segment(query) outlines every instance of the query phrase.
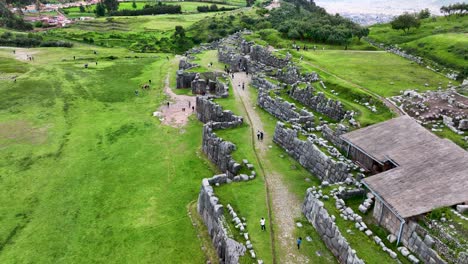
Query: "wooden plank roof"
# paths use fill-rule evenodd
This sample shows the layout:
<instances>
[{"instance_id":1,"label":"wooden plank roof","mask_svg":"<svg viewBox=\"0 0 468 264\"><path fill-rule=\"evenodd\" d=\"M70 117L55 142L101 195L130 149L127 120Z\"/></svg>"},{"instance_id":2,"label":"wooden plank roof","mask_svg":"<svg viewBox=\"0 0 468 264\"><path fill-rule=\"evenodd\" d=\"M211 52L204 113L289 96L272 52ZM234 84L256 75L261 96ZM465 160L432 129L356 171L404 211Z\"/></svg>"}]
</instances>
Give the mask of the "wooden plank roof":
<instances>
[{"instance_id":1,"label":"wooden plank roof","mask_svg":"<svg viewBox=\"0 0 468 264\"><path fill-rule=\"evenodd\" d=\"M420 125L409 116L403 116L388 121L342 135L343 140L356 146L368 155L382 162L390 159L398 165L398 167L364 179L364 183L390 205L401 217L405 218L425 213L437 208L449 206L468 201L468 153L460 147L448 140L439 138Z\"/></svg>"}]
</instances>

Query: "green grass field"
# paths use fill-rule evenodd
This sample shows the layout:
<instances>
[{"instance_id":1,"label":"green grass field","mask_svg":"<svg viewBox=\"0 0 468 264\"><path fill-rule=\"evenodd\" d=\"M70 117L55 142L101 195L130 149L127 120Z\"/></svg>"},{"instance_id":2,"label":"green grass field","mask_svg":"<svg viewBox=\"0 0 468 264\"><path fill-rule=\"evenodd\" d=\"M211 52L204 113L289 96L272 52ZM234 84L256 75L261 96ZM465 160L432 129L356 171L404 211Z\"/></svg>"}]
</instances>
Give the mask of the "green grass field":
<instances>
[{"instance_id":1,"label":"green grass field","mask_svg":"<svg viewBox=\"0 0 468 264\"><path fill-rule=\"evenodd\" d=\"M201 179L212 175L211 167L198 153L201 142L201 123L192 120L183 130L162 126L151 114L165 98L161 88L167 72L175 70L167 65L166 54L147 54L142 58L123 58L129 54L125 49L98 49L98 65L90 64L90 69L84 69L83 63L95 61L92 50L85 46L78 46L72 49L28 49L27 53L35 53L34 63L13 62L11 49L0 49L0 72L18 75L16 84L10 79L0 78L0 90L2 94L0 105L0 204L0 263L128 263L137 260L141 263L202 263L206 261L197 239L197 233L187 215L187 205L197 198ZM141 92L137 98L133 91L149 79L153 79L153 88L148 92ZM120 58L114 60L104 59L111 54ZM76 61L69 57L73 54L81 58ZM16 73L12 65L16 63L18 67Z\"/></svg>"},{"instance_id":2,"label":"green grass field","mask_svg":"<svg viewBox=\"0 0 468 264\"><path fill-rule=\"evenodd\" d=\"M300 52L304 56L304 60L328 72L332 73L338 77L363 87L375 93L385 97L389 97L394 95L398 95L400 91L412 89L418 89L419 91L432 90L436 89L440 86L446 88L450 80L443 76L400 57L383 51L340 51L336 50L330 51L316 51ZM424 86L428 83L428 87Z\"/></svg>"},{"instance_id":3,"label":"green grass field","mask_svg":"<svg viewBox=\"0 0 468 264\"><path fill-rule=\"evenodd\" d=\"M199 6L205 6L215 4L220 8L224 7L227 8L232 8L240 5L236 2L231 3L226 1L226 4L219 3L197 2L192 2L168 1L166 2L162 2L163 4L172 5L180 5L183 13L198 13L197 8ZM80 12L79 7L72 7L63 9L68 12L67 16L71 18L77 18L86 16L90 16L94 17L95 16L94 12L97 5L90 5L86 7L86 12ZM133 8L133 2L119 2L119 10L135 10L142 9L147 4L155 5L155 3L150 1L146 2L142 1L138 1L140 2L135 2L137 6L136 8Z\"/></svg>"},{"instance_id":4,"label":"green grass field","mask_svg":"<svg viewBox=\"0 0 468 264\"><path fill-rule=\"evenodd\" d=\"M370 29L370 33L369 38L381 43L390 44L396 44L413 54L416 54L446 66L457 69L466 68L468 56L468 17L464 16L460 17L456 16L440 17L422 20L421 27L417 29L411 29L409 33L405 34L401 31L393 30L389 24L374 25Z\"/></svg>"}]
</instances>

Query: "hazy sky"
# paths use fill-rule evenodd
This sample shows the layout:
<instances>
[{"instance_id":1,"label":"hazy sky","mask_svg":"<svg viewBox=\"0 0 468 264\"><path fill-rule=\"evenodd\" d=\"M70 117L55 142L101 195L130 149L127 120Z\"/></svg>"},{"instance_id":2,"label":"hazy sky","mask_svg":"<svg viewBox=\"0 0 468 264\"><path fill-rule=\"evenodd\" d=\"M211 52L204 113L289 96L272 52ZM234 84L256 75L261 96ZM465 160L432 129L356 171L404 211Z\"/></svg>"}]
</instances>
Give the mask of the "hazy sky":
<instances>
[{"instance_id":1,"label":"hazy sky","mask_svg":"<svg viewBox=\"0 0 468 264\"><path fill-rule=\"evenodd\" d=\"M411 12L418 11L425 8L429 8L434 14L439 14L439 10L442 5L459 2L463 2L463 0L394 0L390 1L380 0L315 0L315 3L320 6L325 8L330 13L363 13L372 14L377 13L397 15L406 11Z\"/></svg>"}]
</instances>

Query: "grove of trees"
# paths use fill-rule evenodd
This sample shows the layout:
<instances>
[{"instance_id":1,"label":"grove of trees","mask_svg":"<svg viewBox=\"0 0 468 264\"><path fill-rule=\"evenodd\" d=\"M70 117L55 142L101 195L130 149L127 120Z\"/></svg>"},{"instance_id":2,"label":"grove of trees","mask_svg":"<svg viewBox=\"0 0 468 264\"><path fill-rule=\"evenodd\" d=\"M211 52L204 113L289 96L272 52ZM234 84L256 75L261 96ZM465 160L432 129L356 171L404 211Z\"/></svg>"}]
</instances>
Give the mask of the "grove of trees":
<instances>
[{"instance_id":1,"label":"grove of trees","mask_svg":"<svg viewBox=\"0 0 468 264\"><path fill-rule=\"evenodd\" d=\"M456 3L446 6L442 6L440 9L441 13L448 15L456 14L462 16L468 14L468 3Z\"/></svg>"},{"instance_id":2,"label":"grove of trees","mask_svg":"<svg viewBox=\"0 0 468 264\"><path fill-rule=\"evenodd\" d=\"M403 14L398 16L391 21L391 25L392 29L398 30L402 30L406 34L409 32L410 28L419 28L421 24L421 23L418 17L414 14L410 14L406 12Z\"/></svg>"}]
</instances>

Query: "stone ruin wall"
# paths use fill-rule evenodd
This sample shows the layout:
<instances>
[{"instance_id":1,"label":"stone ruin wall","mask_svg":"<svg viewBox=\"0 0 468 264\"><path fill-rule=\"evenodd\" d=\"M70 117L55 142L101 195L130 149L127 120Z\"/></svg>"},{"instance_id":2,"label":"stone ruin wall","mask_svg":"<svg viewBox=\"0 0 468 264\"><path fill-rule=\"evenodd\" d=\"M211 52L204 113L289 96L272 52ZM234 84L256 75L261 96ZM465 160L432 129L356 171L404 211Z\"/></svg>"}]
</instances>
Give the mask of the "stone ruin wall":
<instances>
[{"instance_id":1,"label":"stone ruin wall","mask_svg":"<svg viewBox=\"0 0 468 264\"><path fill-rule=\"evenodd\" d=\"M325 139L329 141L338 148L342 150L346 151L345 148L347 145L341 138L340 136L348 132L348 127L342 124L338 124L335 130L334 130L327 125L323 125L322 128L322 134Z\"/></svg>"},{"instance_id":2,"label":"stone ruin wall","mask_svg":"<svg viewBox=\"0 0 468 264\"><path fill-rule=\"evenodd\" d=\"M202 151L206 154L208 159L216 165L221 172L225 172L229 178L234 178L239 172L242 166L232 158L231 153L237 148L232 142L226 141L216 135L213 131L213 123L209 122L203 126L202 145Z\"/></svg>"},{"instance_id":3,"label":"stone ruin wall","mask_svg":"<svg viewBox=\"0 0 468 264\"><path fill-rule=\"evenodd\" d=\"M345 116L346 112L343 106L340 101L337 101L327 98L323 93L319 92L314 95L315 91L312 87L308 87L304 89L295 88L291 90L290 95L293 99L309 107L313 110L323 114L329 117L334 120L338 121L342 120Z\"/></svg>"},{"instance_id":4,"label":"stone ruin wall","mask_svg":"<svg viewBox=\"0 0 468 264\"><path fill-rule=\"evenodd\" d=\"M438 264L443 264L447 263L432 249L434 242L434 238L425 236L422 238L416 231L419 227L417 223L410 219L407 219L403 227L401 243L405 246L425 263ZM376 199L375 206L373 212L373 216L381 226L385 227L391 234L398 236L401 222L382 202Z\"/></svg>"},{"instance_id":5,"label":"stone ruin wall","mask_svg":"<svg viewBox=\"0 0 468 264\"><path fill-rule=\"evenodd\" d=\"M264 78L257 75L252 76L251 85L257 88L261 88L267 90L272 90L277 89L280 87L276 85L269 81Z\"/></svg>"},{"instance_id":6,"label":"stone ruin wall","mask_svg":"<svg viewBox=\"0 0 468 264\"><path fill-rule=\"evenodd\" d=\"M312 190L308 188L302 208L303 213L307 219L313 226L325 244L337 259L338 259L339 263L350 264L364 264L364 262L358 257L345 238L341 234L338 228L325 208L323 203L312 194Z\"/></svg>"},{"instance_id":7,"label":"stone ruin wall","mask_svg":"<svg viewBox=\"0 0 468 264\"><path fill-rule=\"evenodd\" d=\"M231 154L236 148L234 144L218 137L213 131L217 129L226 129L238 126L243 123L243 118L235 115L230 111L223 111L222 107L212 101L207 97L198 96L196 100L196 108L197 118L204 123L202 137L202 149L210 161L216 165L220 171L225 172L224 174L216 175L211 178L202 180L202 184L199 195L197 206L197 210L207 228L211 239L221 263L235 264L239 263L239 258L245 255L247 249L243 244L229 237L224 216L224 207L219 203L219 199L215 195L213 186L231 182L233 178L237 177L242 166L232 158Z\"/></svg>"},{"instance_id":8,"label":"stone ruin wall","mask_svg":"<svg viewBox=\"0 0 468 264\"><path fill-rule=\"evenodd\" d=\"M208 179L203 179L201 188L198 199L197 210L206 226L211 239L221 263L231 264L235 264L239 263L239 258L245 254L246 250L245 246L229 237L225 227L224 219L224 207L218 202L219 200L215 195L212 185L226 183L227 177L226 175L218 175Z\"/></svg>"},{"instance_id":9,"label":"stone ruin wall","mask_svg":"<svg viewBox=\"0 0 468 264\"><path fill-rule=\"evenodd\" d=\"M348 165L343 162L334 160L321 151L316 145L309 141L303 141L298 138L297 131L286 127L284 123L278 122L276 126L273 141L284 149L305 168L314 175L323 181L328 181L329 183L344 182L349 175L348 170L349 170Z\"/></svg>"},{"instance_id":10,"label":"stone ruin wall","mask_svg":"<svg viewBox=\"0 0 468 264\"><path fill-rule=\"evenodd\" d=\"M236 127L243 124L243 117L234 115L232 111L228 110L224 110L221 106L212 101L209 97L203 96L197 96L196 101L196 111L197 117L200 121L204 123L213 122L212 126L214 130L220 129L224 129Z\"/></svg>"},{"instance_id":11,"label":"stone ruin wall","mask_svg":"<svg viewBox=\"0 0 468 264\"><path fill-rule=\"evenodd\" d=\"M315 119L313 114L309 112L302 109L296 109L295 105L286 101L280 97L273 98L269 96L269 92L261 88L260 87L257 99L257 104L263 109L279 119L283 121L302 124L306 127L313 127L314 125Z\"/></svg>"}]
</instances>

